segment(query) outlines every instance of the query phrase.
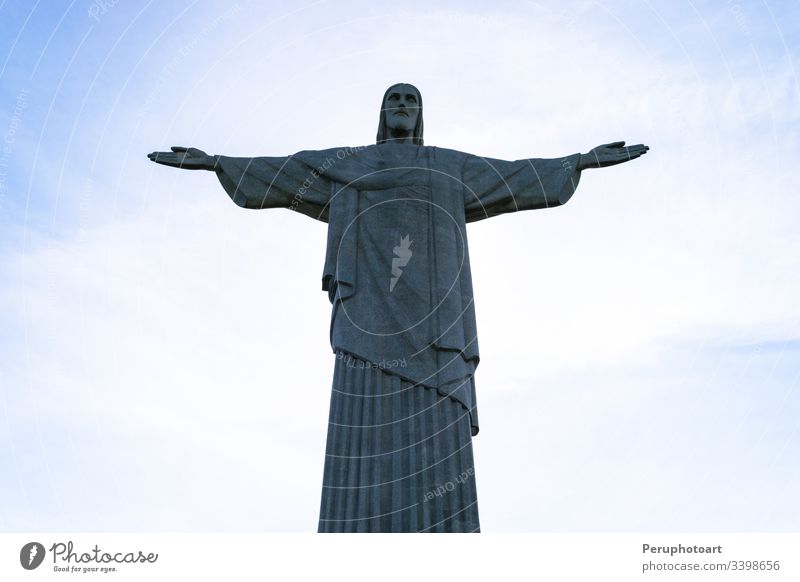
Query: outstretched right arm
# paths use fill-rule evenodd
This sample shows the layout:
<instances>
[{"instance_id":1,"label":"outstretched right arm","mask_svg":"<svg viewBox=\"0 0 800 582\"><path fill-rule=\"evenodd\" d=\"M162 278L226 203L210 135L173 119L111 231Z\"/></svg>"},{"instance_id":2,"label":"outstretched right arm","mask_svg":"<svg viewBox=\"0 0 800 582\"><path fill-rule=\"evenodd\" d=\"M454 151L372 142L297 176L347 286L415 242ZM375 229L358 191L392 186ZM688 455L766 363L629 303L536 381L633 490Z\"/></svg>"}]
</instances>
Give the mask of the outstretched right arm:
<instances>
[{"instance_id":1,"label":"outstretched right arm","mask_svg":"<svg viewBox=\"0 0 800 582\"><path fill-rule=\"evenodd\" d=\"M156 163L183 169L199 169L215 171L223 187L234 202L241 207L254 209L273 208L286 208L297 211L318 220L327 221L329 200L331 195L331 181L316 169L291 156L281 157L238 158L208 154L196 148L173 147L171 152L153 152L147 157Z\"/></svg>"}]
</instances>

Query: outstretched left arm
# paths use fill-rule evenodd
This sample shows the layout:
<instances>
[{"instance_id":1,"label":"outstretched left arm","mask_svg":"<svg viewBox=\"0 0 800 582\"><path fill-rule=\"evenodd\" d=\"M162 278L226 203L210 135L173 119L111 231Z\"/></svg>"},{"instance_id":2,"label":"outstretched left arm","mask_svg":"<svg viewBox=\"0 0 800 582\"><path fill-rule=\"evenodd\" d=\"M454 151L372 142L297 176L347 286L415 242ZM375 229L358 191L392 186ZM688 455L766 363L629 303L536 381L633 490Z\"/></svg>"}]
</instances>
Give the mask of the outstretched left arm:
<instances>
[{"instance_id":1,"label":"outstretched left arm","mask_svg":"<svg viewBox=\"0 0 800 582\"><path fill-rule=\"evenodd\" d=\"M646 153L650 148L642 144L624 147L625 142L620 141L598 146L586 154L574 154L556 159L528 159L513 161L496 160L467 154L462 171L462 181L464 188L466 221L471 222L510 212L559 206L565 204L575 191L583 170L610 166L632 160Z\"/></svg>"},{"instance_id":2,"label":"outstretched left arm","mask_svg":"<svg viewBox=\"0 0 800 582\"><path fill-rule=\"evenodd\" d=\"M472 222L506 213L559 206L567 202L574 192L579 182L581 173L578 167L581 155L577 153L560 158L550 159L539 159L535 158L510 161L481 157L467 154L462 171L466 222Z\"/></svg>"},{"instance_id":3,"label":"outstretched left arm","mask_svg":"<svg viewBox=\"0 0 800 582\"><path fill-rule=\"evenodd\" d=\"M601 168L626 162L642 156L649 150L648 146L641 144L625 147L625 141L619 141L601 145L596 147L586 154L581 154L578 166L578 170Z\"/></svg>"}]
</instances>

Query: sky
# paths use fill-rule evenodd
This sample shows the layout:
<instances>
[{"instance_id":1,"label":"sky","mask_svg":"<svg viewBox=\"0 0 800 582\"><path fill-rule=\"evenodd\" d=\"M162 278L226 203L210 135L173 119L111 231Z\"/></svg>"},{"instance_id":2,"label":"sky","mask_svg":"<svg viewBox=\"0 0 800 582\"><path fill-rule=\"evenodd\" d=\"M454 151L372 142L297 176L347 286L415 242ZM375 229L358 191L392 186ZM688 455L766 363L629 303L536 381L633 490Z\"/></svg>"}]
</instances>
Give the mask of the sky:
<instances>
[{"instance_id":1,"label":"sky","mask_svg":"<svg viewBox=\"0 0 800 582\"><path fill-rule=\"evenodd\" d=\"M585 172L575 196L563 207L496 217L467 227L482 359L476 377L482 431L474 441L481 527L484 532L797 531L800 524L800 206L793 180L800 142L800 4L774 1L442 2L134 2L126 0L55 2L0 1L0 489L0 531L301 532L316 531L334 358L329 343L330 303L320 287L326 237L325 224L285 210L248 211L234 205L211 173L179 171L149 163L145 154L177 144L233 156L286 155L302 150L372 143L383 90L399 81L414 83L424 95L425 143L500 159L555 158L619 140L650 145L649 154L628 164Z\"/></svg>"}]
</instances>

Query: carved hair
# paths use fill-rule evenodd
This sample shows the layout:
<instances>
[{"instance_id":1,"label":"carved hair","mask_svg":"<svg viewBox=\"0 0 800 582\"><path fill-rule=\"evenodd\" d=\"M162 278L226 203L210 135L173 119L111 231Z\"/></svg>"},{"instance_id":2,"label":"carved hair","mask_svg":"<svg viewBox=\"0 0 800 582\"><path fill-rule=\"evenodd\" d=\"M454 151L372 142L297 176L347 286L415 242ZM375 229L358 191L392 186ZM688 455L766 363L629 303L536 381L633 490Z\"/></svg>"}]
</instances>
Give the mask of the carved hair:
<instances>
[{"instance_id":1,"label":"carved hair","mask_svg":"<svg viewBox=\"0 0 800 582\"><path fill-rule=\"evenodd\" d=\"M424 145L423 136L423 116L422 97L420 92L415 86L408 83L398 83L388 88L384 94L381 105L379 124L376 141L377 144L386 143L389 139L389 132L386 123L386 116L385 105L387 98L392 90L401 85L406 85L414 89L417 95L419 111L416 123L412 133L412 140L415 145Z\"/></svg>"}]
</instances>

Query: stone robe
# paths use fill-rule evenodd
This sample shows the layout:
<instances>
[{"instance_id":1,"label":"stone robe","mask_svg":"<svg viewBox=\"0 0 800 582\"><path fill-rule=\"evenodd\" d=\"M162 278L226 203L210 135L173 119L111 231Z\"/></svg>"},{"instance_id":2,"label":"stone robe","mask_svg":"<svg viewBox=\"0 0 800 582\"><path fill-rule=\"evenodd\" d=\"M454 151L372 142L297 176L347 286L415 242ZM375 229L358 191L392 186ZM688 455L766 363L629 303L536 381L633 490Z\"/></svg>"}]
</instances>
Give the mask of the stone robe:
<instances>
[{"instance_id":1,"label":"stone robe","mask_svg":"<svg viewBox=\"0 0 800 582\"><path fill-rule=\"evenodd\" d=\"M442 148L404 144L385 144L302 152L286 157L239 158L220 156L217 175L233 202L245 208L287 208L329 224L322 284L332 303L330 338L332 349L416 385L432 388L460 403L469 413L473 437L479 431L474 377L479 355L466 227L467 223L510 212L559 206L570 199L579 181L578 153L557 159L496 160Z\"/></svg>"}]
</instances>

